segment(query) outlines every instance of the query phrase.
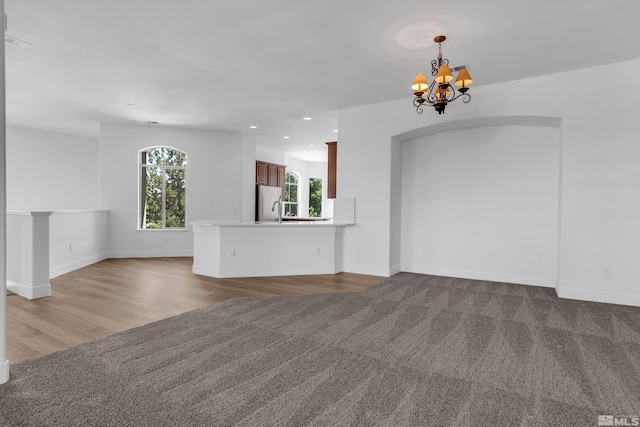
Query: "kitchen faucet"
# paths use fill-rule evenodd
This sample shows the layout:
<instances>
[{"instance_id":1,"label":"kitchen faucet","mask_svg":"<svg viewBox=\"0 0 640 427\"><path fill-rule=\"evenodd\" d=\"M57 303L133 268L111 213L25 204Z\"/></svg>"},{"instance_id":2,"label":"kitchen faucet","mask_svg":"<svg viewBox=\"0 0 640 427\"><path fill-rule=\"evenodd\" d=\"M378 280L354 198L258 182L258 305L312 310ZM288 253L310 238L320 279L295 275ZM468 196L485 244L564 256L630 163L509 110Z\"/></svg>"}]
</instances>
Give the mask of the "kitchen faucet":
<instances>
[{"instance_id":1,"label":"kitchen faucet","mask_svg":"<svg viewBox=\"0 0 640 427\"><path fill-rule=\"evenodd\" d=\"M282 196L280 195L278 200L276 200L273 204L272 209L272 213L273 211L274 213L276 204L278 204L278 213L277 211L278 219L278 223L281 224L282 222Z\"/></svg>"}]
</instances>

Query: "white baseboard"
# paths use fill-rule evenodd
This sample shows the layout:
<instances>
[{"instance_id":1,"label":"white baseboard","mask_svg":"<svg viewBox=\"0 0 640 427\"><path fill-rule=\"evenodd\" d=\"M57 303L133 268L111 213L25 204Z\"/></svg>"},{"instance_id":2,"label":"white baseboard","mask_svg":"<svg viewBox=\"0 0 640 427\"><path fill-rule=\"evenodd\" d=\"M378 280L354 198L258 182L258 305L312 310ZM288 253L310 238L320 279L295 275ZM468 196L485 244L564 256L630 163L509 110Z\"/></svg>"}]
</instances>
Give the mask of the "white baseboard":
<instances>
[{"instance_id":1,"label":"white baseboard","mask_svg":"<svg viewBox=\"0 0 640 427\"><path fill-rule=\"evenodd\" d=\"M167 257L189 257L193 256L193 249L189 250L152 250L130 251L112 251L107 253L107 258L144 258Z\"/></svg>"},{"instance_id":2,"label":"white baseboard","mask_svg":"<svg viewBox=\"0 0 640 427\"><path fill-rule=\"evenodd\" d=\"M107 253L105 252L88 257L78 260L72 262L61 266L50 268L49 275L50 279L57 277L80 268L85 267L103 260L107 259Z\"/></svg>"},{"instance_id":3,"label":"white baseboard","mask_svg":"<svg viewBox=\"0 0 640 427\"><path fill-rule=\"evenodd\" d=\"M192 273L194 274L206 276L219 278L221 273L220 272L218 268L210 267L212 266L202 265L198 265L194 264L192 267Z\"/></svg>"},{"instance_id":4,"label":"white baseboard","mask_svg":"<svg viewBox=\"0 0 640 427\"><path fill-rule=\"evenodd\" d=\"M194 274L202 275L219 278L250 277L288 276L299 275L332 274L340 273L336 266L330 265L311 266L297 267L293 266L284 268L262 266L254 267L249 266L241 268L219 268L203 265L193 265L192 270Z\"/></svg>"},{"instance_id":5,"label":"white baseboard","mask_svg":"<svg viewBox=\"0 0 640 427\"><path fill-rule=\"evenodd\" d=\"M36 286L32 286L8 280L6 282L6 288L11 291L25 298L30 299L34 299L47 297L51 296L51 286L49 282L45 284Z\"/></svg>"},{"instance_id":6,"label":"white baseboard","mask_svg":"<svg viewBox=\"0 0 640 427\"><path fill-rule=\"evenodd\" d=\"M8 382L10 377L10 365L8 360L3 361L5 362L0 362L0 385Z\"/></svg>"},{"instance_id":7,"label":"white baseboard","mask_svg":"<svg viewBox=\"0 0 640 427\"><path fill-rule=\"evenodd\" d=\"M389 277L393 275L392 268L388 267L383 267L372 265L368 265L348 263L343 263L343 271L356 274L362 274L383 277Z\"/></svg>"},{"instance_id":8,"label":"white baseboard","mask_svg":"<svg viewBox=\"0 0 640 427\"><path fill-rule=\"evenodd\" d=\"M614 304L640 307L640 295L634 294L615 293L602 291L589 290L574 288L559 286L556 290L559 297L563 298L594 302Z\"/></svg>"},{"instance_id":9,"label":"white baseboard","mask_svg":"<svg viewBox=\"0 0 640 427\"><path fill-rule=\"evenodd\" d=\"M555 277L541 277L495 272L477 271L473 270L444 268L420 265L408 265L402 264L402 271L421 274L468 279L517 284L554 288L555 288Z\"/></svg>"},{"instance_id":10,"label":"white baseboard","mask_svg":"<svg viewBox=\"0 0 640 427\"><path fill-rule=\"evenodd\" d=\"M390 267L389 272L390 273L389 276L392 276L402 271L401 268L400 264L398 264Z\"/></svg>"},{"instance_id":11,"label":"white baseboard","mask_svg":"<svg viewBox=\"0 0 640 427\"><path fill-rule=\"evenodd\" d=\"M49 271L50 280L51 279L70 272L93 264L109 258L139 258L162 257L186 257L193 256L193 250L181 250L177 251L173 250L174 251L125 251L105 252L88 257L63 265L51 268Z\"/></svg>"}]
</instances>

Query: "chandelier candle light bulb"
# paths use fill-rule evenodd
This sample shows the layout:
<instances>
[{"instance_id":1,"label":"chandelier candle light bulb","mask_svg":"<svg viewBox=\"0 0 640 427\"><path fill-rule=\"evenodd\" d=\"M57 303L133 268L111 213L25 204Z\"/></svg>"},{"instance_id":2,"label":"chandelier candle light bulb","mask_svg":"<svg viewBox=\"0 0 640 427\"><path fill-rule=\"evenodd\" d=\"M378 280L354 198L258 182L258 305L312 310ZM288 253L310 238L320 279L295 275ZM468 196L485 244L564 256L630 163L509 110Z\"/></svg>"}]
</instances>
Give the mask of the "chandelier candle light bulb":
<instances>
[{"instance_id":1,"label":"chandelier candle light bulb","mask_svg":"<svg viewBox=\"0 0 640 427\"><path fill-rule=\"evenodd\" d=\"M413 83L412 88L415 92L423 92L427 90L428 88L428 82L427 82L425 74L421 73L418 73Z\"/></svg>"},{"instance_id":2,"label":"chandelier candle light bulb","mask_svg":"<svg viewBox=\"0 0 640 427\"><path fill-rule=\"evenodd\" d=\"M442 64L439 68L435 81L442 84L447 83L453 79L453 77L450 69L448 65L446 64Z\"/></svg>"},{"instance_id":3,"label":"chandelier candle light bulb","mask_svg":"<svg viewBox=\"0 0 640 427\"><path fill-rule=\"evenodd\" d=\"M414 95L413 103L418 114L422 113L424 104L431 106L440 114L443 114L447 104L461 97L464 103L468 103L471 98L468 92L468 86L473 82L466 68L460 69L454 82L455 86L459 86L458 95L449 82L453 80L453 76L449 65L449 59L442 59L442 42L446 40L445 36L441 35L434 38L434 42L438 43L439 47L439 52L437 60L433 60L431 64L434 80L430 85L427 81L425 74L421 73L417 74L411 87Z\"/></svg>"}]
</instances>

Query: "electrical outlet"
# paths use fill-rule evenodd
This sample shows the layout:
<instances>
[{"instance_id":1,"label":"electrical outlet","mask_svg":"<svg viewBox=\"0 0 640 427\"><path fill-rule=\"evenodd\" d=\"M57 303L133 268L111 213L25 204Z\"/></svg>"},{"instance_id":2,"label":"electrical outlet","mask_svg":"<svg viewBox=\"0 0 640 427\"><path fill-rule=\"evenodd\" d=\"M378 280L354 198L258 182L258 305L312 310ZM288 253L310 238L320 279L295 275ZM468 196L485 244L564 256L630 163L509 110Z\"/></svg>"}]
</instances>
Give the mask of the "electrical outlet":
<instances>
[{"instance_id":1,"label":"electrical outlet","mask_svg":"<svg viewBox=\"0 0 640 427\"><path fill-rule=\"evenodd\" d=\"M235 208L234 206L233 211L233 215L238 215L238 208Z\"/></svg>"},{"instance_id":2,"label":"electrical outlet","mask_svg":"<svg viewBox=\"0 0 640 427\"><path fill-rule=\"evenodd\" d=\"M316 248L314 253L315 253L316 256L319 256L320 254L320 248Z\"/></svg>"},{"instance_id":3,"label":"electrical outlet","mask_svg":"<svg viewBox=\"0 0 640 427\"><path fill-rule=\"evenodd\" d=\"M229 257L234 258L236 256L236 252L235 249L230 249L229 252Z\"/></svg>"},{"instance_id":4,"label":"electrical outlet","mask_svg":"<svg viewBox=\"0 0 640 427\"><path fill-rule=\"evenodd\" d=\"M612 266L604 266L602 272L603 276L612 276Z\"/></svg>"},{"instance_id":5,"label":"electrical outlet","mask_svg":"<svg viewBox=\"0 0 640 427\"><path fill-rule=\"evenodd\" d=\"M73 250L73 243L69 243L69 251L72 252Z\"/></svg>"},{"instance_id":6,"label":"electrical outlet","mask_svg":"<svg viewBox=\"0 0 640 427\"><path fill-rule=\"evenodd\" d=\"M169 236L165 236L164 238L164 242L165 244L170 242L170 238Z\"/></svg>"}]
</instances>

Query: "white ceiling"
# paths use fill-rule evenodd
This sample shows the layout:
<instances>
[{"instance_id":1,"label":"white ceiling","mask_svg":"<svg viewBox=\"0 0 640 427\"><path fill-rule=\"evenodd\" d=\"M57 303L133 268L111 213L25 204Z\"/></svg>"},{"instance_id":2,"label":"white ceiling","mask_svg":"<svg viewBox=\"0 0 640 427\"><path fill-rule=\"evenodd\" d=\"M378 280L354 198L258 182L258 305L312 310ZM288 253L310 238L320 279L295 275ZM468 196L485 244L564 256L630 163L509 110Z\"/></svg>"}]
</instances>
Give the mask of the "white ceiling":
<instances>
[{"instance_id":1,"label":"white ceiling","mask_svg":"<svg viewBox=\"0 0 640 427\"><path fill-rule=\"evenodd\" d=\"M430 61L437 55L437 44L421 50L406 50L395 42L396 33L412 24L428 22L436 32L448 36L442 50L452 65L466 64L477 86L602 64L640 58L640 28L637 24L640 3L632 0L465 0L434 1L424 0L324 0L320 1L286 0L5 0L9 35L31 43L26 49L6 44L7 121L11 124L98 138L99 122L141 123L155 121L164 126L255 132L259 144L282 149L295 157L311 160L325 158L325 142L337 139L337 110L406 98L408 114L416 114L411 104L410 84L416 72L429 72ZM544 88L552 96L571 96L572 91L589 90L597 94L601 86L595 81L593 87ZM623 90L625 74L622 68L616 82Z\"/></svg>"}]
</instances>

